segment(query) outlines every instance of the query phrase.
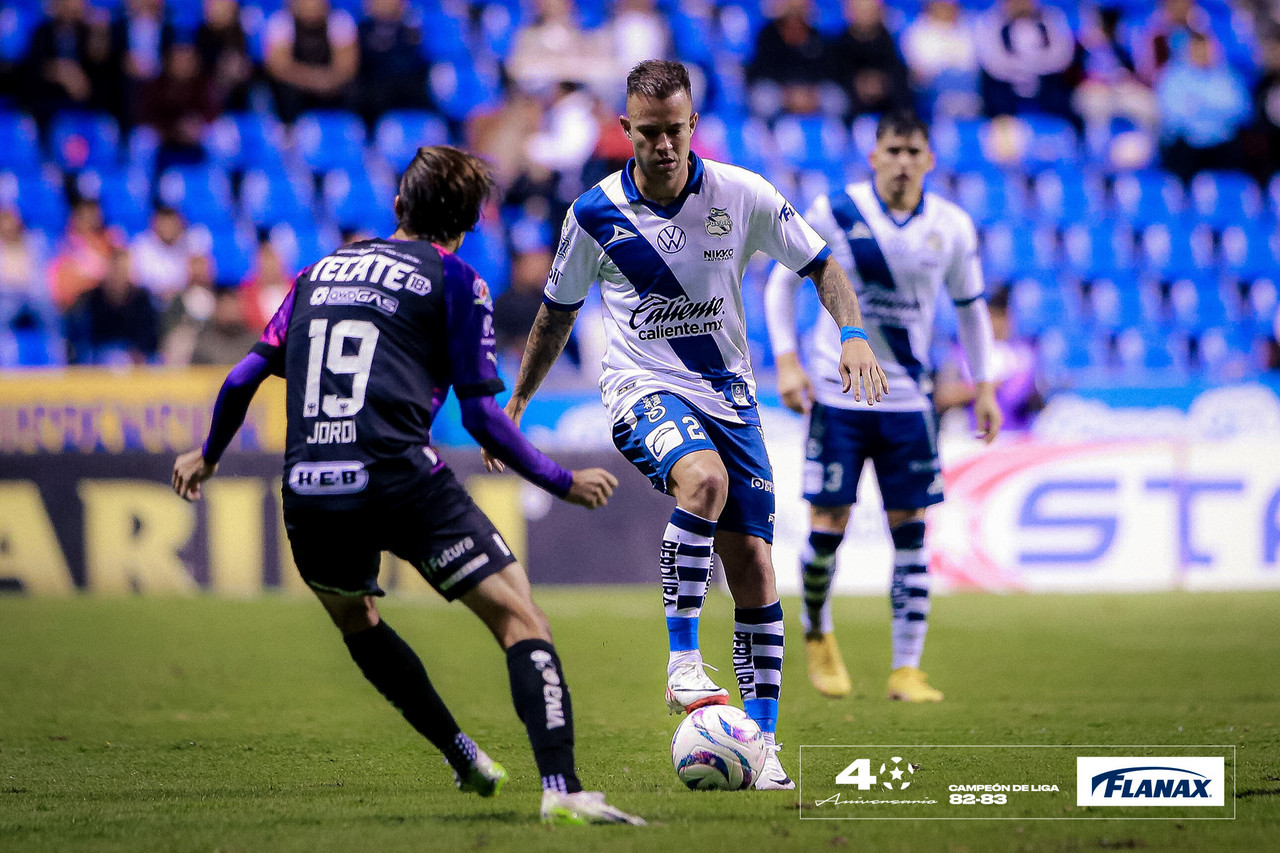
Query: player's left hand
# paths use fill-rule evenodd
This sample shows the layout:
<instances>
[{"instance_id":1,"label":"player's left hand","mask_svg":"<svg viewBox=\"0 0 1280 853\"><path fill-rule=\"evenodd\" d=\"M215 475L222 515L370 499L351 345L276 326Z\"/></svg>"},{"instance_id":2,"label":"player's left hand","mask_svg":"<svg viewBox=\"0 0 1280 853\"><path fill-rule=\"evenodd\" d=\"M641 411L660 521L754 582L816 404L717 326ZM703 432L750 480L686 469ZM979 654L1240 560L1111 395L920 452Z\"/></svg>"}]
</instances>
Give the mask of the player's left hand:
<instances>
[{"instance_id":1,"label":"player's left hand","mask_svg":"<svg viewBox=\"0 0 1280 853\"><path fill-rule=\"evenodd\" d=\"M877 360L868 342L859 338L852 338L841 345L840 368L843 390L846 394L852 389L855 400L860 401L865 397L868 406L881 401L884 395L889 393L887 377Z\"/></svg>"},{"instance_id":2,"label":"player's left hand","mask_svg":"<svg viewBox=\"0 0 1280 853\"><path fill-rule=\"evenodd\" d=\"M985 382L978 384L977 391L974 402L974 414L978 432L977 437L982 439L987 444L991 444L997 436L1002 426L1003 415L995 396L994 384Z\"/></svg>"},{"instance_id":3,"label":"player's left hand","mask_svg":"<svg viewBox=\"0 0 1280 853\"><path fill-rule=\"evenodd\" d=\"M216 463L210 464L205 461L201 447L180 455L175 461L172 476L172 487L179 496L188 501L197 500L202 496L201 484L213 476L218 468Z\"/></svg>"}]
</instances>

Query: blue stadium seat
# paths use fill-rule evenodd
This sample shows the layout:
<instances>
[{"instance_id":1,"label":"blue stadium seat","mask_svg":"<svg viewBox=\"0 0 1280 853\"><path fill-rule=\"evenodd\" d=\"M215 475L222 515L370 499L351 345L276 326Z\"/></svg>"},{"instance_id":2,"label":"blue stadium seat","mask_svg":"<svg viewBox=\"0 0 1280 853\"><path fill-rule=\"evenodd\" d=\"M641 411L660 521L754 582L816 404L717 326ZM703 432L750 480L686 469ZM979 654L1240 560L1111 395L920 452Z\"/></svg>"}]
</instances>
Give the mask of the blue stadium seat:
<instances>
[{"instance_id":1,"label":"blue stadium seat","mask_svg":"<svg viewBox=\"0 0 1280 853\"><path fill-rule=\"evenodd\" d=\"M1041 368L1050 381L1067 381L1067 373L1078 380L1078 372L1105 364L1104 344L1102 339L1083 334L1078 327L1051 325L1043 328L1036 337L1038 350L1041 360Z\"/></svg>"},{"instance_id":2,"label":"blue stadium seat","mask_svg":"<svg viewBox=\"0 0 1280 853\"><path fill-rule=\"evenodd\" d=\"M171 167L160 176L156 187L158 198L164 203L181 211L189 222L206 224L211 227L231 226L235 213L230 183L224 171L219 167L207 165Z\"/></svg>"},{"instance_id":3,"label":"blue stadium seat","mask_svg":"<svg viewBox=\"0 0 1280 853\"><path fill-rule=\"evenodd\" d=\"M984 272L989 279L997 280L1017 278L1028 273L1035 273L1050 268L1054 262L1056 238L1051 228L1004 222L998 222L983 229L982 252Z\"/></svg>"},{"instance_id":4,"label":"blue stadium seat","mask_svg":"<svg viewBox=\"0 0 1280 853\"><path fill-rule=\"evenodd\" d=\"M377 123L374 136L375 148L386 163L398 173L404 170L416 154L418 147L444 144L448 142L448 126L441 117L432 112L420 110L401 110L386 113Z\"/></svg>"},{"instance_id":5,"label":"blue stadium seat","mask_svg":"<svg viewBox=\"0 0 1280 853\"><path fill-rule=\"evenodd\" d=\"M34 120L28 115L0 109L0 169L19 171L33 171L39 169L42 158L39 142L38 130Z\"/></svg>"},{"instance_id":6,"label":"blue stadium seat","mask_svg":"<svg viewBox=\"0 0 1280 853\"><path fill-rule=\"evenodd\" d=\"M1026 211L1025 193L1020 176L1015 176L989 168L964 173L956 179L955 200L980 225L1000 223L1024 218Z\"/></svg>"},{"instance_id":7,"label":"blue stadium seat","mask_svg":"<svg viewBox=\"0 0 1280 853\"><path fill-rule=\"evenodd\" d=\"M456 17L440 6L425 11L423 15L421 51L422 55L431 62L444 61L459 63L469 62L472 50L467 37L467 29L469 23ZM511 35L508 31L508 41Z\"/></svg>"},{"instance_id":8,"label":"blue stadium seat","mask_svg":"<svg viewBox=\"0 0 1280 853\"><path fill-rule=\"evenodd\" d=\"M1256 182L1248 175L1238 172L1202 172L1193 178L1190 186L1192 206L1197 217L1217 227L1225 227L1234 223L1256 219L1262 213L1262 197Z\"/></svg>"},{"instance_id":9,"label":"blue stadium seat","mask_svg":"<svg viewBox=\"0 0 1280 853\"><path fill-rule=\"evenodd\" d=\"M1168 319L1175 328L1194 332L1225 324L1228 318L1221 291L1216 281L1209 276L1180 278L1170 283L1168 288L1167 305Z\"/></svg>"},{"instance_id":10,"label":"blue stadium seat","mask_svg":"<svg viewBox=\"0 0 1280 853\"><path fill-rule=\"evenodd\" d=\"M495 226L492 222L482 219L476 229L468 234L457 255L471 265L488 284L494 294L500 294L507 288L509 276L509 261L501 229Z\"/></svg>"},{"instance_id":11,"label":"blue stadium seat","mask_svg":"<svg viewBox=\"0 0 1280 853\"><path fill-rule=\"evenodd\" d=\"M56 168L49 166L37 172L0 172L0 205L16 207L28 227L41 230L51 237L61 234L64 229L68 208L62 185L62 177Z\"/></svg>"},{"instance_id":12,"label":"blue stadium seat","mask_svg":"<svg viewBox=\"0 0 1280 853\"><path fill-rule=\"evenodd\" d=\"M1065 322L1076 322L1080 312L1070 303L1062 286L1048 278L1022 277L1014 280L1010 286L1010 314L1014 326L1020 334L1027 336L1037 336L1049 328Z\"/></svg>"},{"instance_id":13,"label":"blue stadium seat","mask_svg":"<svg viewBox=\"0 0 1280 853\"><path fill-rule=\"evenodd\" d=\"M396 190L394 185L388 181L373 181L365 171L348 172L344 170L333 170L325 175L322 187L324 204L332 221L342 228L358 228L380 234L389 234L394 231L395 221L392 205Z\"/></svg>"},{"instance_id":14,"label":"blue stadium seat","mask_svg":"<svg viewBox=\"0 0 1280 853\"><path fill-rule=\"evenodd\" d=\"M984 119L959 119L954 121L937 123L934 127L931 136L937 161L943 167L959 172L975 169L990 168L992 162L984 151L983 139Z\"/></svg>"},{"instance_id":15,"label":"blue stadium seat","mask_svg":"<svg viewBox=\"0 0 1280 853\"><path fill-rule=\"evenodd\" d=\"M1250 331L1234 326L1220 326L1202 329L1195 339L1198 365L1209 379L1221 377L1233 380L1251 369L1253 337Z\"/></svg>"},{"instance_id":16,"label":"blue stadium seat","mask_svg":"<svg viewBox=\"0 0 1280 853\"><path fill-rule=\"evenodd\" d=\"M693 14L677 5L672 5L666 11L676 57L684 63L707 67L711 66L715 60L714 47L718 35L711 14Z\"/></svg>"},{"instance_id":17,"label":"blue stadium seat","mask_svg":"<svg viewBox=\"0 0 1280 853\"><path fill-rule=\"evenodd\" d=\"M1156 222L1168 222L1184 216L1186 212L1186 199L1181 183L1171 174L1156 170L1124 173L1116 177L1113 190L1117 210L1133 225L1140 228Z\"/></svg>"},{"instance_id":18,"label":"blue stadium seat","mask_svg":"<svg viewBox=\"0 0 1280 853\"><path fill-rule=\"evenodd\" d=\"M240 206L245 217L252 223L261 227L273 226L278 223L289 223L296 226L310 225L314 217L312 206L312 195L309 177L281 171L258 169L251 169L245 173L240 188Z\"/></svg>"},{"instance_id":19,"label":"blue stadium seat","mask_svg":"<svg viewBox=\"0 0 1280 853\"><path fill-rule=\"evenodd\" d=\"M1130 269L1133 264L1133 231L1126 223L1114 221L1102 221L1089 224L1076 224L1064 229L1063 240L1067 264L1076 271L1090 278L1111 275L1114 271Z\"/></svg>"},{"instance_id":20,"label":"blue stadium seat","mask_svg":"<svg viewBox=\"0 0 1280 853\"><path fill-rule=\"evenodd\" d=\"M487 2L481 8L479 14L480 37L478 41L481 48L489 50L499 59L504 60L508 59L514 44L519 22L519 5L500 2ZM435 58L427 56L430 61Z\"/></svg>"},{"instance_id":21,"label":"blue stadium seat","mask_svg":"<svg viewBox=\"0 0 1280 853\"><path fill-rule=\"evenodd\" d=\"M721 5L719 14L720 46L730 58L745 63L754 54L756 34L765 21L764 14L758 3L738 0Z\"/></svg>"},{"instance_id":22,"label":"blue stadium seat","mask_svg":"<svg viewBox=\"0 0 1280 853\"><path fill-rule=\"evenodd\" d=\"M74 171L81 169L115 165L119 161L120 138L119 127L114 117L105 114L74 112L62 112L53 119L50 131L51 158L63 169Z\"/></svg>"},{"instance_id":23,"label":"blue stadium seat","mask_svg":"<svg viewBox=\"0 0 1280 853\"><path fill-rule=\"evenodd\" d=\"M765 123L758 118L735 115L724 116L710 114L699 119L697 134L716 151L724 152L740 165L755 171L763 171L769 163L776 160L773 137Z\"/></svg>"},{"instance_id":24,"label":"blue stadium seat","mask_svg":"<svg viewBox=\"0 0 1280 853\"><path fill-rule=\"evenodd\" d=\"M1271 223L1264 221L1234 223L1223 230L1221 236L1221 257L1224 269L1238 278L1249 278L1274 272L1280 267L1280 236Z\"/></svg>"},{"instance_id":25,"label":"blue stadium seat","mask_svg":"<svg viewBox=\"0 0 1280 853\"><path fill-rule=\"evenodd\" d=\"M1105 278L1095 278L1089 282L1085 292L1085 324L1095 330L1112 332L1142 324L1145 314L1140 292L1132 280Z\"/></svg>"},{"instance_id":26,"label":"blue stadium seat","mask_svg":"<svg viewBox=\"0 0 1280 853\"><path fill-rule=\"evenodd\" d=\"M41 18L41 8L35 3L5 3L0 10L0 62L11 63L21 62L27 54L31 37Z\"/></svg>"},{"instance_id":27,"label":"blue stadium seat","mask_svg":"<svg viewBox=\"0 0 1280 853\"><path fill-rule=\"evenodd\" d=\"M272 116L249 113L234 113L221 116L207 127L203 142L211 160L229 169L240 171L250 168L280 169L282 162L282 153L285 147L283 125Z\"/></svg>"},{"instance_id":28,"label":"blue stadium seat","mask_svg":"<svg viewBox=\"0 0 1280 853\"><path fill-rule=\"evenodd\" d=\"M135 166L121 169L86 169L76 177L76 187L80 195L98 200L102 208L104 218L107 224L119 227L131 235L147 229L151 214L150 202L152 190L150 175L145 169Z\"/></svg>"},{"instance_id":29,"label":"blue stadium seat","mask_svg":"<svg viewBox=\"0 0 1280 853\"><path fill-rule=\"evenodd\" d=\"M1161 330L1133 327L1121 329L1115 336L1114 354L1116 359L1115 369L1118 373L1138 382L1168 381L1171 376L1182 376L1187 372L1188 358L1186 339L1179 335L1171 335Z\"/></svg>"},{"instance_id":30,"label":"blue stadium seat","mask_svg":"<svg viewBox=\"0 0 1280 853\"><path fill-rule=\"evenodd\" d=\"M1244 306L1245 319L1256 325L1270 325L1276 315L1277 308L1280 304L1280 290L1275 279L1271 276L1259 277L1248 283L1245 295Z\"/></svg>"},{"instance_id":31,"label":"blue stadium seat","mask_svg":"<svg viewBox=\"0 0 1280 853\"><path fill-rule=\"evenodd\" d=\"M366 133L364 124L358 116L350 112L334 110L308 112L299 117L293 129L295 143L302 160L313 172L321 173L338 168L363 168Z\"/></svg>"},{"instance_id":32,"label":"blue stadium seat","mask_svg":"<svg viewBox=\"0 0 1280 853\"><path fill-rule=\"evenodd\" d=\"M1018 117L1025 123L1029 136L1021 161L1031 169L1075 164L1080 158L1080 145L1075 129L1067 119L1056 116L1036 114L1026 114Z\"/></svg>"},{"instance_id":33,"label":"blue stadium seat","mask_svg":"<svg viewBox=\"0 0 1280 853\"><path fill-rule=\"evenodd\" d=\"M1035 174L1032 184L1035 216L1043 221L1062 227L1094 217L1103 207L1103 192L1100 182L1095 175L1074 168L1070 169L1047 169Z\"/></svg>"},{"instance_id":34,"label":"blue stadium seat","mask_svg":"<svg viewBox=\"0 0 1280 853\"><path fill-rule=\"evenodd\" d=\"M248 276L251 270L255 247L252 229L237 225L221 225L210 228L199 224L192 229L194 241L198 243L203 242L209 246L214 268L213 272L215 281L223 285L239 284Z\"/></svg>"},{"instance_id":35,"label":"blue stadium seat","mask_svg":"<svg viewBox=\"0 0 1280 853\"><path fill-rule=\"evenodd\" d=\"M1199 272L1211 267L1213 260L1213 233L1207 224L1194 225L1183 219L1171 223L1157 222L1146 227L1141 233L1140 250L1142 265L1147 271L1158 274L1165 279Z\"/></svg>"},{"instance_id":36,"label":"blue stadium seat","mask_svg":"<svg viewBox=\"0 0 1280 853\"><path fill-rule=\"evenodd\" d=\"M838 121L820 116L801 116L785 115L774 124L774 138L779 154L794 167L804 169L822 169L833 163L840 163L844 158L848 145L848 136L843 126Z\"/></svg>"},{"instance_id":37,"label":"blue stadium seat","mask_svg":"<svg viewBox=\"0 0 1280 853\"><path fill-rule=\"evenodd\" d=\"M286 269L301 269L315 262L331 252L340 245L340 235L330 227L321 228L310 222L281 222L271 227L269 234L271 242L276 248Z\"/></svg>"}]
</instances>

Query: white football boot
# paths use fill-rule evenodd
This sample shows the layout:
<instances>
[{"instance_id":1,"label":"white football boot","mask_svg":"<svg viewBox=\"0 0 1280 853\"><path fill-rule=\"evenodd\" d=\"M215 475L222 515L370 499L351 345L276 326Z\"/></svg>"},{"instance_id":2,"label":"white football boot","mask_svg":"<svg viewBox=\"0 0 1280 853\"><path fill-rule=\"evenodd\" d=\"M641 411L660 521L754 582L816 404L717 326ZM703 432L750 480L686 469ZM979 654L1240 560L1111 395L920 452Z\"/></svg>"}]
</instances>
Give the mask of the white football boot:
<instances>
[{"instance_id":1,"label":"white football boot","mask_svg":"<svg viewBox=\"0 0 1280 853\"><path fill-rule=\"evenodd\" d=\"M624 812L606 803L604 792L584 791L571 794L550 790L544 790L541 805L541 818L543 822L553 825L622 824L637 826L647 826L646 820Z\"/></svg>"},{"instance_id":2,"label":"white football boot","mask_svg":"<svg viewBox=\"0 0 1280 853\"><path fill-rule=\"evenodd\" d=\"M795 782L790 778L782 767L777 754L782 745L774 744L768 744L764 766L752 786L755 790L791 790L796 788Z\"/></svg>"},{"instance_id":3,"label":"white football boot","mask_svg":"<svg viewBox=\"0 0 1280 853\"><path fill-rule=\"evenodd\" d=\"M686 713L707 705L728 705L728 692L714 683L706 673L705 668L715 669L702 661L698 653L693 652L682 655L669 665L666 693L666 702L670 714Z\"/></svg>"}]
</instances>

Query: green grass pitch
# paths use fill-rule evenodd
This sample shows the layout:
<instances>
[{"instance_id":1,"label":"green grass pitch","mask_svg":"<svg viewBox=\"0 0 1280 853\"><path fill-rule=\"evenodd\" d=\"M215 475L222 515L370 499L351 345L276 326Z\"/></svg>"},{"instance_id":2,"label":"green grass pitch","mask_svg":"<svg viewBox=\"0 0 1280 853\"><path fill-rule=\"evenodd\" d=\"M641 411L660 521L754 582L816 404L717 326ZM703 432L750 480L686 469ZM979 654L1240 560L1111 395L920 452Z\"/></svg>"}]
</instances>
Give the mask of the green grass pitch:
<instances>
[{"instance_id":1,"label":"green grass pitch","mask_svg":"<svg viewBox=\"0 0 1280 853\"><path fill-rule=\"evenodd\" d=\"M925 667L949 698L938 706L904 706L882 698L888 663L888 605L882 598L837 600L837 628L855 683L855 695L838 702L816 695L806 681L793 600L787 602L790 645L781 707L784 764L795 773L797 744L1235 744L1238 758L1234 821L799 821L793 792L690 793L677 784L667 747L675 723L662 704L666 636L655 589L541 589L536 595L551 618L573 692L582 780L652 822L650 827L545 828L537 822L538 780L525 738L511 708L502 656L478 621L461 607L405 598L384 602L385 618L417 648L464 728L512 772L509 786L492 802L457 793L441 760L362 679L317 603L301 599L45 600L0 597L0 850L7 851L553 851L599 850L710 851L858 850L885 851L1275 850L1280 842L1280 593L1101 596L951 596L937 600ZM714 593L702 621L703 648L727 685L731 607L724 595Z\"/></svg>"}]
</instances>

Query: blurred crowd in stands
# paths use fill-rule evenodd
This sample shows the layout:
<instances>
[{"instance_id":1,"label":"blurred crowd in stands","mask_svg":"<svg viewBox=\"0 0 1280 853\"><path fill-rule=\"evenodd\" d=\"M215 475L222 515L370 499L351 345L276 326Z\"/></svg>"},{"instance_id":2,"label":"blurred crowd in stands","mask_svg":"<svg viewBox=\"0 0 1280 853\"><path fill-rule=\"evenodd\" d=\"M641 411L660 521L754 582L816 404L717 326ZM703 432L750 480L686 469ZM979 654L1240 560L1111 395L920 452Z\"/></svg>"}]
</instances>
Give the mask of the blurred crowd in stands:
<instances>
[{"instance_id":1,"label":"blurred crowd in stands","mask_svg":"<svg viewBox=\"0 0 1280 853\"><path fill-rule=\"evenodd\" d=\"M506 353L517 358L537 305L560 220L573 197L627 160L631 147L617 128L626 71L644 57L676 57L691 67L702 117L694 150L761 171L801 207L817 194L865 176L878 113L912 106L932 121L939 165L928 186L960 202L979 222L990 289L1008 306L1009 336L1035 354L1045 381L1157 382L1243 378L1280 365L1276 327L1280 138L1280 2L1209 0L977 0L773 0L188 0L7 0L0 12L0 364L229 363L245 351L299 269L339 243L391 230L395 179L418 145L452 141L491 160L500 194L462 250L497 293L497 328ZM749 273L744 297L750 307L761 301L762 265ZM596 345L589 322L580 331L581 364L590 365ZM750 340L758 365L771 362L763 327ZM944 310L939 357L947 360L951 329Z\"/></svg>"}]
</instances>

